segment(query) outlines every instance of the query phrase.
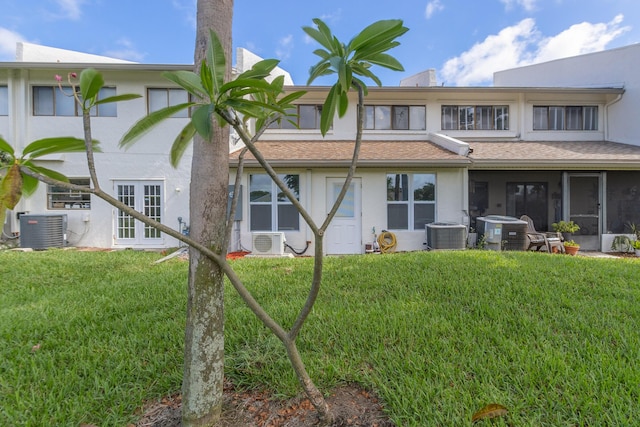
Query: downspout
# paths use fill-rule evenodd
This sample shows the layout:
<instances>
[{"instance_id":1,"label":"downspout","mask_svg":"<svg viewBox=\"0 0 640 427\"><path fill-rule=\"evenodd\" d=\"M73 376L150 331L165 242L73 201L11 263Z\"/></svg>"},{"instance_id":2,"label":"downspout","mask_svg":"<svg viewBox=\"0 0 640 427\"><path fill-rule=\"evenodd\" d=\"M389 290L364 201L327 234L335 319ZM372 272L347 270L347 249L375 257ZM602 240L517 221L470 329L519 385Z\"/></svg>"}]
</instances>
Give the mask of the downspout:
<instances>
[{"instance_id":1,"label":"downspout","mask_svg":"<svg viewBox=\"0 0 640 427\"><path fill-rule=\"evenodd\" d=\"M605 141L609 141L609 107L621 100L623 94L618 94L613 100L605 104L604 130L604 139Z\"/></svg>"}]
</instances>

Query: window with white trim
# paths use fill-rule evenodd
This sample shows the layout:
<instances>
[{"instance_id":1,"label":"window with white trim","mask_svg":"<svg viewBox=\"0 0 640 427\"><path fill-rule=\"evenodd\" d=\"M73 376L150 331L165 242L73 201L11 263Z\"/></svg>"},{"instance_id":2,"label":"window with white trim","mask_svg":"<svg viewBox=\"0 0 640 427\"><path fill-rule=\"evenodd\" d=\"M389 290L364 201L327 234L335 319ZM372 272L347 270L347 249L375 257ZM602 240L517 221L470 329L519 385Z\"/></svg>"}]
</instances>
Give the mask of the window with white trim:
<instances>
[{"instance_id":1,"label":"window with white trim","mask_svg":"<svg viewBox=\"0 0 640 427\"><path fill-rule=\"evenodd\" d=\"M458 105L443 105L441 108L441 126L442 130L509 130L509 107L505 105L482 105L478 106Z\"/></svg>"},{"instance_id":2,"label":"window with white trim","mask_svg":"<svg viewBox=\"0 0 640 427\"><path fill-rule=\"evenodd\" d=\"M91 209L91 204L90 193L86 193L75 190L71 190L63 186L51 185L47 185L47 199L48 209L54 210L57 209ZM68 183L88 188L90 187L90 178L70 178Z\"/></svg>"},{"instance_id":3,"label":"window with white trim","mask_svg":"<svg viewBox=\"0 0 640 427\"><path fill-rule=\"evenodd\" d=\"M300 224L299 213L295 207L267 174L252 174L250 178L249 188L250 192L250 231L282 231L299 230ZM280 174L279 177L286 185L291 192L299 199L299 175L295 174Z\"/></svg>"},{"instance_id":4,"label":"window with white trim","mask_svg":"<svg viewBox=\"0 0 640 427\"><path fill-rule=\"evenodd\" d=\"M365 111L364 129L389 130L426 130L426 106L396 105L366 105Z\"/></svg>"},{"instance_id":5,"label":"window with white trim","mask_svg":"<svg viewBox=\"0 0 640 427\"><path fill-rule=\"evenodd\" d=\"M148 113L151 113L167 107L183 104L189 102L190 97L186 90L179 88L147 88L148 100ZM190 113L189 109L185 109L178 112L171 116L177 118L185 118L189 117Z\"/></svg>"},{"instance_id":6,"label":"window with white trim","mask_svg":"<svg viewBox=\"0 0 640 427\"><path fill-rule=\"evenodd\" d=\"M533 106L533 130L583 130L594 131L598 130L598 106Z\"/></svg>"},{"instance_id":7,"label":"window with white trim","mask_svg":"<svg viewBox=\"0 0 640 427\"><path fill-rule=\"evenodd\" d=\"M8 97L8 87L3 85L0 85L0 116L7 116L8 114L8 104L9 106Z\"/></svg>"},{"instance_id":8,"label":"window with white trim","mask_svg":"<svg viewBox=\"0 0 640 427\"><path fill-rule=\"evenodd\" d=\"M270 124L269 128L274 129L320 129L321 116L323 105L321 104L300 104L286 111L286 116L281 119L280 122L274 122Z\"/></svg>"},{"instance_id":9,"label":"window with white trim","mask_svg":"<svg viewBox=\"0 0 640 427\"><path fill-rule=\"evenodd\" d=\"M58 86L33 86L33 116L82 116L82 110L75 100L72 94L72 87L68 86L63 86L61 91ZM117 107L116 103L107 103L94 106L91 110L91 116L104 117L117 117ZM98 100L108 98L116 95L116 87L104 87L100 89L97 98Z\"/></svg>"},{"instance_id":10,"label":"window with white trim","mask_svg":"<svg viewBox=\"0 0 640 427\"><path fill-rule=\"evenodd\" d=\"M425 225L435 221L435 209L436 203L435 199L436 179L435 174L421 174L391 173L387 176L387 228L391 230L425 230Z\"/></svg>"}]
</instances>

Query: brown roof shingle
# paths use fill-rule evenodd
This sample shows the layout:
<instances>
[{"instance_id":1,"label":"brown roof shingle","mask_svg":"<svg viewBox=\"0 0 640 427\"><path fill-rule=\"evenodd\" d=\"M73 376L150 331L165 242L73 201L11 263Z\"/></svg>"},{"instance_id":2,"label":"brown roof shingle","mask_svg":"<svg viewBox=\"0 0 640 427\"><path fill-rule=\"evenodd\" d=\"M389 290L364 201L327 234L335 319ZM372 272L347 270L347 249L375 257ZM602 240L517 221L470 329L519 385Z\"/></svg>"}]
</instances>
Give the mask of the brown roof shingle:
<instances>
[{"instance_id":1,"label":"brown roof shingle","mask_svg":"<svg viewBox=\"0 0 640 427\"><path fill-rule=\"evenodd\" d=\"M458 155L429 141L363 141L360 149L358 165L369 166L386 166L393 165L416 166L436 165L445 166L468 166L470 162L467 157ZM264 157L273 165L284 166L313 166L342 167L348 165L352 158L354 145L354 141L260 141L255 144ZM245 165L254 165L256 161L251 153L247 153L245 157ZM239 150L230 154L231 165L237 164Z\"/></svg>"}]
</instances>

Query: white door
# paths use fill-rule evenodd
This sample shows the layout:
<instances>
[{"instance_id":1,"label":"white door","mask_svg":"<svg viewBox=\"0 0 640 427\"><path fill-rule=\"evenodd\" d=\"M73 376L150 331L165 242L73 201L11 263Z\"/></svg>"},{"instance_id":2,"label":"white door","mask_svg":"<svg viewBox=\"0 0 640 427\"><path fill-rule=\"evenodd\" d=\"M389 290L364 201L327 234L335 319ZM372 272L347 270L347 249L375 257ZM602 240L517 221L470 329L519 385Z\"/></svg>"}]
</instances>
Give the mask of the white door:
<instances>
[{"instance_id":1,"label":"white door","mask_svg":"<svg viewBox=\"0 0 640 427\"><path fill-rule=\"evenodd\" d=\"M114 183L114 188L117 200L159 222L162 222L163 200L163 186L161 182L155 181L119 181ZM114 229L115 241L116 245L139 246L159 245L163 243L161 232L152 227L148 226L119 209L115 211L115 220Z\"/></svg>"},{"instance_id":2,"label":"white door","mask_svg":"<svg viewBox=\"0 0 640 427\"><path fill-rule=\"evenodd\" d=\"M326 251L327 254L358 254L362 253L361 218L361 182L359 178L354 178L350 184L349 188L335 216L329 226L325 237ZM340 192L344 181L342 178L327 178L327 205L326 209L328 214Z\"/></svg>"}]
</instances>

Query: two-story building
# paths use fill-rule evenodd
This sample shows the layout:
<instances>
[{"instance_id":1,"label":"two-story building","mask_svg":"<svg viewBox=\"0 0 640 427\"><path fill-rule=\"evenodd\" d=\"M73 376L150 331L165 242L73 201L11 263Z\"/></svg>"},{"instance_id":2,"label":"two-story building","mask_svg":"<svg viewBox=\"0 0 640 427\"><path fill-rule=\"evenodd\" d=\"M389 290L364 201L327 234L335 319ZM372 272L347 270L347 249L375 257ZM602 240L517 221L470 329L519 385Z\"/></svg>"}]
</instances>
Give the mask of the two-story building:
<instances>
[{"instance_id":1,"label":"two-story building","mask_svg":"<svg viewBox=\"0 0 640 427\"><path fill-rule=\"evenodd\" d=\"M549 72L559 76L576 75L575 84L568 84L571 78L536 82L536 76L547 73L525 68L497 73L493 87L438 87L430 77L408 78L398 87L371 87L366 100L365 128L358 166L352 186L326 236L325 247L328 254L362 254L376 231L391 230L397 239L397 251L425 250L425 225L436 222L475 226L477 217L486 215L531 216L538 230L546 230L559 219L572 219L582 226L575 238L585 250L608 250L613 234L628 232L624 223L640 223L640 141L637 137L639 124L629 119L640 96L634 91L640 80L631 74L634 63L640 60L640 50L636 46L558 61ZM154 214L165 224L178 228L188 225L190 151L176 170L168 166L168 148L188 117L170 119L125 153L116 146L121 136L136 120L154 109L186 100L186 94L159 76L162 70L191 68L183 66L93 62L89 63L27 62L0 63L0 135L19 147L44 136L67 135L81 136L81 122L73 108L55 89L53 77L90 66L103 71L110 93L139 93L143 97L95 113L93 136L101 141L103 152L97 156L101 186L125 202ZM319 132L320 109L328 87L294 87L308 91L297 106L298 128L283 121L281 127L268 128L257 145L316 221L321 224L337 194L351 158L356 132L355 93L346 116L337 120L324 139ZM20 203L4 228L5 234L20 233L17 212L68 214L68 244L80 246L151 248L177 246L177 241L142 226L100 200L42 185L36 194ZM242 178L241 204L236 220L231 250L253 249L258 235L281 235L296 252L302 252L313 237L302 219L249 154ZM46 159L47 166L66 174L76 182L89 184L84 155L75 154ZM580 78L574 68L587 69L590 62L601 66L600 79ZM231 154L230 183L234 180L238 152L235 146ZM623 76L615 73L622 68L630 71ZM312 254L312 244L304 254Z\"/></svg>"}]
</instances>

